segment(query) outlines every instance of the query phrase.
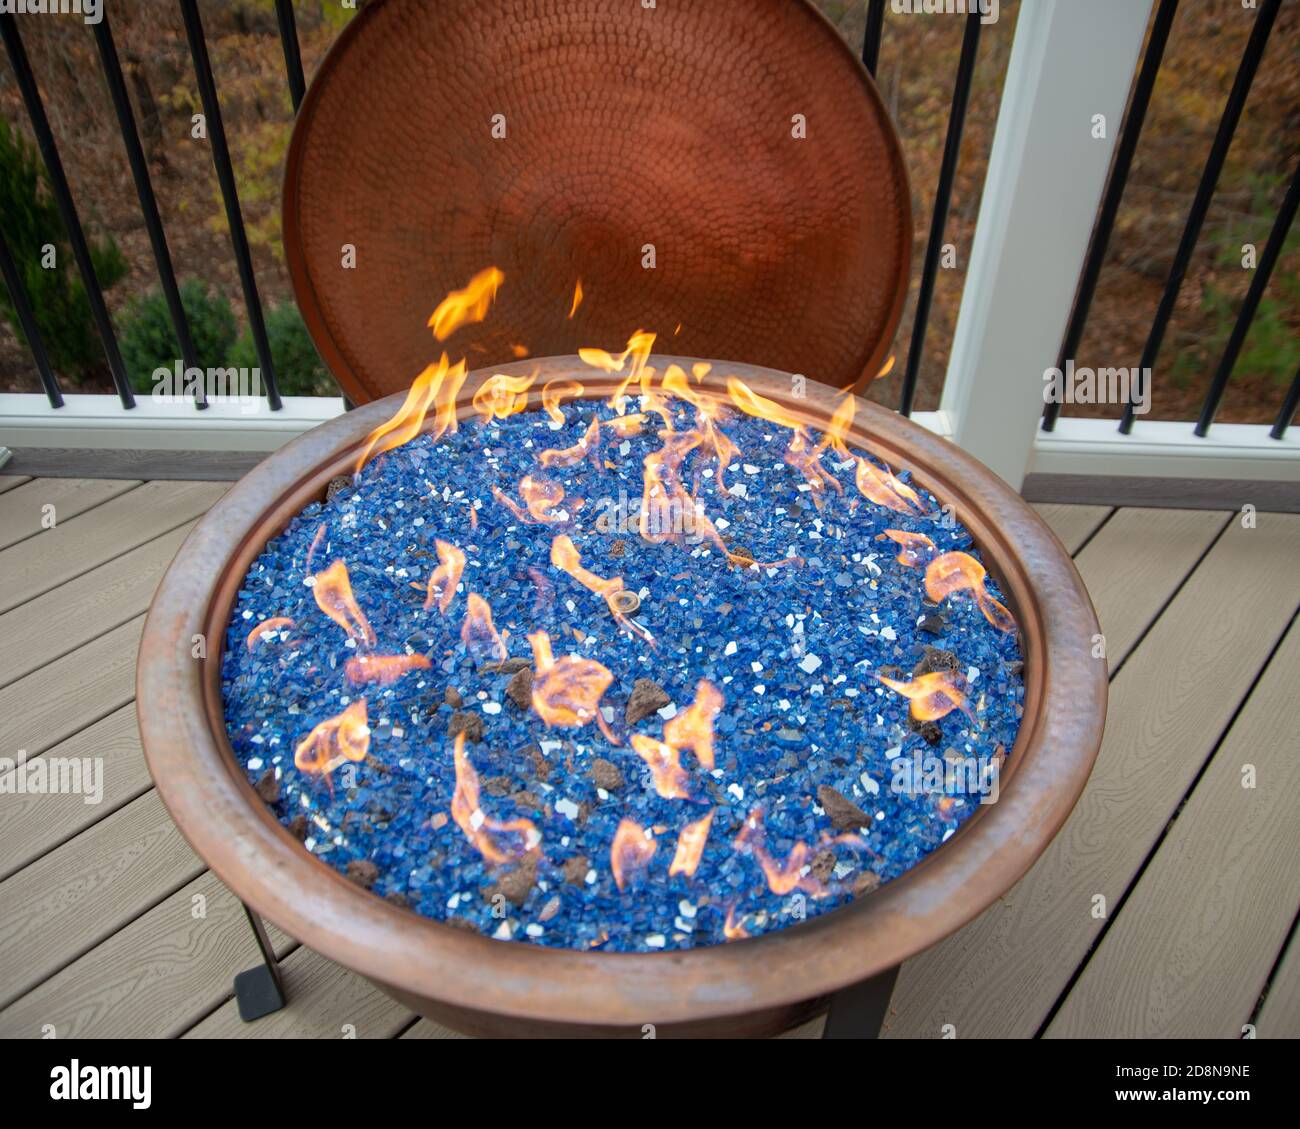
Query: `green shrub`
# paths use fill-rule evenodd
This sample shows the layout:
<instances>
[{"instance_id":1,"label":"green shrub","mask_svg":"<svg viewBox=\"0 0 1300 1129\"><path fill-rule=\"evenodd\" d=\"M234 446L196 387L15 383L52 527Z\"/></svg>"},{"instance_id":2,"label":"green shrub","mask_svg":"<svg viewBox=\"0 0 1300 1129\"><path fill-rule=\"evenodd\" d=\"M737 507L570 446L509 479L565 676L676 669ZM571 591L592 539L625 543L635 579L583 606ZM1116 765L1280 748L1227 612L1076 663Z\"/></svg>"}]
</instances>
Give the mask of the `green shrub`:
<instances>
[{"instance_id":1,"label":"green shrub","mask_svg":"<svg viewBox=\"0 0 1300 1129\"><path fill-rule=\"evenodd\" d=\"M0 213L4 218L4 236L22 279L37 326L54 368L77 379L107 369L103 349L92 318L89 301L75 263L58 208L49 193L47 174L36 150L0 118ZM125 258L111 237L99 240L86 236L91 259L101 289L106 291L129 272ZM8 289L0 286L0 309L20 341L27 343ZM55 266L42 266L45 246L55 247Z\"/></svg>"},{"instance_id":2,"label":"green shrub","mask_svg":"<svg viewBox=\"0 0 1300 1129\"><path fill-rule=\"evenodd\" d=\"M313 344L296 305L286 302L271 308L266 315L266 326L279 390L283 396L339 396L338 389ZM260 365L251 334L246 328L235 346L230 362L233 366L250 369Z\"/></svg>"},{"instance_id":3,"label":"green shrub","mask_svg":"<svg viewBox=\"0 0 1300 1129\"><path fill-rule=\"evenodd\" d=\"M160 367L171 370L182 356L165 298L159 288L132 303L118 318L119 345L132 386L137 393L149 393L154 387L154 371ZM229 300L223 295L210 291L206 283L191 279L180 285L181 300L195 347L199 367L205 369L225 366L237 333L235 316Z\"/></svg>"}]
</instances>

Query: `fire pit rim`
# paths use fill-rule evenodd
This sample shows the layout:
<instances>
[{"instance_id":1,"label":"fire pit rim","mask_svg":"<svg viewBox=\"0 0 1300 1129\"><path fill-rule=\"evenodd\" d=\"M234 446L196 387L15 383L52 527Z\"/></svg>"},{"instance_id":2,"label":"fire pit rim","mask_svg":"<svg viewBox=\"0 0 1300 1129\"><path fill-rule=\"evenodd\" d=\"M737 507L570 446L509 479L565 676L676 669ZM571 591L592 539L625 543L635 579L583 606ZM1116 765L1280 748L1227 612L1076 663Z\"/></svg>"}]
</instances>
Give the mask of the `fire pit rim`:
<instances>
[{"instance_id":1,"label":"fire pit rim","mask_svg":"<svg viewBox=\"0 0 1300 1129\"><path fill-rule=\"evenodd\" d=\"M253 791L225 736L220 690L221 644L238 583L265 543L343 467L349 467L366 435L396 409L400 393L323 424L277 451L237 483L193 529L161 581L144 626L137 676L137 709L146 760L164 803L187 841L238 896L300 941L375 981L404 1000L434 1001L456 1015L478 1014L586 1028L691 1023L785 1009L892 967L963 926L1021 878L1064 822L1083 788L1100 744L1107 692L1105 665L1090 657L1088 642L1099 629L1088 595L1068 555L1043 521L1000 479L960 449L903 417L861 400L850 442L910 471L944 503L955 504L1021 625L1026 664L1026 708L997 803L980 809L946 844L870 896L807 922L729 944L657 953L590 952L490 940L394 906L363 890L304 849ZM789 375L748 365L712 362L812 422L827 420L837 393L808 381L806 398L791 398ZM561 375L582 378L590 399L607 392L611 382L571 356L501 366L471 374L458 398L465 416L473 390L492 372L541 372L538 384ZM207 635L209 654L202 660L189 657L195 634ZM693 359L655 356L654 365Z\"/></svg>"}]
</instances>

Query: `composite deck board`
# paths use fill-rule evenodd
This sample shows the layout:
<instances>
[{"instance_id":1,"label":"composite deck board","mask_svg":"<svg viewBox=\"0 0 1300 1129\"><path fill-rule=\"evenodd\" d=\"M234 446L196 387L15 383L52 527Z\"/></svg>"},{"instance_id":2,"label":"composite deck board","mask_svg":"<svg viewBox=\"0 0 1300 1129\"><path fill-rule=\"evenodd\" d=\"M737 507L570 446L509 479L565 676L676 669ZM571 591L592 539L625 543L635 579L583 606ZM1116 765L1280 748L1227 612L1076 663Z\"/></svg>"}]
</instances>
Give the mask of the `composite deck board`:
<instances>
[{"instance_id":1,"label":"composite deck board","mask_svg":"<svg viewBox=\"0 0 1300 1129\"><path fill-rule=\"evenodd\" d=\"M1113 512L1111 507L1103 506L1067 505L1048 503L1035 503L1032 508L1046 521L1072 556L1094 532Z\"/></svg>"},{"instance_id":2,"label":"composite deck board","mask_svg":"<svg viewBox=\"0 0 1300 1129\"><path fill-rule=\"evenodd\" d=\"M0 495L18 487L31 480L30 476L16 475L5 475L0 472Z\"/></svg>"},{"instance_id":3,"label":"composite deck board","mask_svg":"<svg viewBox=\"0 0 1300 1129\"><path fill-rule=\"evenodd\" d=\"M5 1005L111 935L205 869L177 831L156 793L151 790L68 842L0 883L0 1007Z\"/></svg>"},{"instance_id":4,"label":"composite deck board","mask_svg":"<svg viewBox=\"0 0 1300 1129\"><path fill-rule=\"evenodd\" d=\"M261 957L239 901L209 872L203 873L0 1013L0 1037L40 1037L44 1024L52 1025L58 1038L153 1038L178 1036L223 1004L232 993L234 975L257 964ZM268 929L277 954L292 948L292 942L272 926Z\"/></svg>"},{"instance_id":5,"label":"composite deck board","mask_svg":"<svg viewBox=\"0 0 1300 1129\"><path fill-rule=\"evenodd\" d=\"M205 513L227 488L224 484L196 482L149 482L67 521L59 523L57 527L0 552L0 613L11 609Z\"/></svg>"},{"instance_id":6,"label":"composite deck board","mask_svg":"<svg viewBox=\"0 0 1300 1129\"><path fill-rule=\"evenodd\" d=\"M17 793L0 794L0 881L8 877L67 840L95 824L148 790L152 785L141 750L134 704L130 703L50 749L50 757L103 758L99 775L103 792L98 802L86 803L86 796L74 794Z\"/></svg>"},{"instance_id":7,"label":"composite deck board","mask_svg":"<svg viewBox=\"0 0 1300 1129\"><path fill-rule=\"evenodd\" d=\"M0 690L0 748L6 756L23 749L32 758L133 700L136 653L144 617L140 615Z\"/></svg>"},{"instance_id":8,"label":"composite deck board","mask_svg":"<svg viewBox=\"0 0 1300 1129\"><path fill-rule=\"evenodd\" d=\"M406 1039L462 1039L470 1037L426 1018L420 1018L415 1024L402 1033L400 1037Z\"/></svg>"},{"instance_id":9,"label":"composite deck board","mask_svg":"<svg viewBox=\"0 0 1300 1129\"><path fill-rule=\"evenodd\" d=\"M1089 1037L1239 1038L1267 982L1277 952L1283 947L1300 901L1300 826L1294 813L1300 775L1290 704L1300 683L1300 625L1293 625L1172 827L1046 1032L1050 1036ZM1243 765L1254 766L1254 787L1243 787Z\"/></svg>"},{"instance_id":10,"label":"composite deck board","mask_svg":"<svg viewBox=\"0 0 1300 1129\"><path fill-rule=\"evenodd\" d=\"M1024 879L973 923L903 966L892 1002L896 1014L887 1035L937 1037L946 1023L955 1026L958 1037L1025 1037L1037 1033L1100 932L1102 921L1094 917L1094 897L1104 896L1108 913L1117 904L1285 628L1295 608L1294 561L1300 549L1300 516L1265 514L1256 530L1231 523L1113 681L1105 739L1089 784L1065 826ZM1109 582L1125 583L1118 573Z\"/></svg>"},{"instance_id":11,"label":"composite deck board","mask_svg":"<svg viewBox=\"0 0 1300 1129\"><path fill-rule=\"evenodd\" d=\"M22 646L0 648L0 687L64 655L147 610L160 578L195 523L190 521L0 616L0 639L21 640Z\"/></svg>"},{"instance_id":12,"label":"composite deck board","mask_svg":"<svg viewBox=\"0 0 1300 1129\"><path fill-rule=\"evenodd\" d=\"M1255 1023L1257 1038L1300 1038L1300 935L1293 937L1275 972L1266 998Z\"/></svg>"},{"instance_id":13,"label":"composite deck board","mask_svg":"<svg viewBox=\"0 0 1300 1129\"><path fill-rule=\"evenodd\" d=\"M1076 557L1076 564L1092 597L1105 640L1109 670L1116 670L1162 609L1165 600L1174 593L1229 520L1229 515L1210 511L1125 509L1116 514Z\"/></svg>"},{"instance_id":14,"label":"composite deck board","mask_svg":"<svg viewBox=\"0 0 1300 1129\"><path fill-rule=\"evenodd\" d=\"M187 1038L209 1038L247 1037L254 1038L394 1038L418 1017L359 976L302 945L280 963L288 1003L285 1009L246 1025L241 1021L233 999L185 1034Z\"/></svg>"},{"instance_id":15,"label":"composite deck board","mask_svg":"<svg viewBox=\"0 0 1300 1129\"><path fill-rule=\"evenodd\" d=\"M83 478L38 478L4 494L0 499L0 550L43 532L51 532L61 523L141 484L138 480L89 479ZM47 522L52 519L55 524L47 529Z\"/></svg>"}]
</instances>

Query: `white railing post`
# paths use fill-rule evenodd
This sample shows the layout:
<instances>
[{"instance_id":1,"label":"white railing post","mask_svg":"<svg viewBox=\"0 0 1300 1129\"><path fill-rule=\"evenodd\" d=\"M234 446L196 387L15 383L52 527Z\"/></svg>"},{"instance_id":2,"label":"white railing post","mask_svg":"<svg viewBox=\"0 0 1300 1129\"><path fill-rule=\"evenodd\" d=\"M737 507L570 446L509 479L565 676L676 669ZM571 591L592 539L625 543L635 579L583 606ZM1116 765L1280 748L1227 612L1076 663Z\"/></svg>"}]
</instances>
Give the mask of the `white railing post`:
<instances>
[{"instance_id":1,"label":"white railing post","mask_svg":"<svg viewBox=\"0 0 1300 1129\"><path fill-rule=\"evenodd\" d=\"M1054 364L1075 292L1149 16L1152 0L1031 0L1020 7L941 405L950 423L954 440L1019 490L1027 470L1043 407L1043 373ZM1098 115L1104 115L1105 139L1094 139Z\"/></svg>"}]
</instances>

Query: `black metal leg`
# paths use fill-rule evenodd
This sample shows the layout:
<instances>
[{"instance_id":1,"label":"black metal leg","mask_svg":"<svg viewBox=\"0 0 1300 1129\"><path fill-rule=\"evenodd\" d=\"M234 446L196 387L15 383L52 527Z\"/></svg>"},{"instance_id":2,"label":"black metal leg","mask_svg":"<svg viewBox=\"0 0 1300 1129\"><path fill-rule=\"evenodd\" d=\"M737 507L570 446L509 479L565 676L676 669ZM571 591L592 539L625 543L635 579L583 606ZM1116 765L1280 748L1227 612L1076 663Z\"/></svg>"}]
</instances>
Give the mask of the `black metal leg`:
<instances>
[{"instance_id":1,"label":"black metal leg","mask_svg":"<svg viewBox=\"0 0 1300 1129\"><path fill-rule=\"evenodd\" d=\"M241 903L251 926L264 963L236 975L234 985L237 1004L241 1020L251 1022L284 1008L286 1001L282 979L274 951L262 919L245 904Z\"/></svg>"},{"instance_id":2,"label":"black metal leg","mask_svg":"<svg viewBox=\"0 0 1300 1129\"><path fill-rule=\"evenodd\" d=\"M887 1014L899 968L896 966L860 983L846 987L832 997L822 1039L874 1039L879 1037L882 1022Z\"/></svg>"}]
</instances>

